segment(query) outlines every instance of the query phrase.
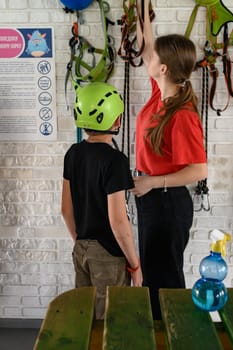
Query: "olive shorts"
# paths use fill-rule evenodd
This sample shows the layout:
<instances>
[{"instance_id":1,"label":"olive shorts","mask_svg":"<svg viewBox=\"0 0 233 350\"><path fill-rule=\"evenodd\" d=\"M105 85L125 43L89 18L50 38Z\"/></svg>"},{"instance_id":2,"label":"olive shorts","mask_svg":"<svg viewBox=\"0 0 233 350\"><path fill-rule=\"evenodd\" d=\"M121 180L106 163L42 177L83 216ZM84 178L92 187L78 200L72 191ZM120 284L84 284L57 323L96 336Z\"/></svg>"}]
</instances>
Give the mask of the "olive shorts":
<instances>
[{"instance_id":1,"label":"olive shorts","mask_svg":"<svg viewBox=\"0 0 233 350\"><path fill-rule=\"evenodd\" d=\"M96 319L103 319L105 310L106 288L108 286L126 286L130 285L130 275L126 269L126 261L125 257L119 257L113 256L95 240L76 240L73 250L73 260L75 271L75 284L76 288L87 286L96 286L96 303L95 307Z\"/></svg>"}]
</instances>

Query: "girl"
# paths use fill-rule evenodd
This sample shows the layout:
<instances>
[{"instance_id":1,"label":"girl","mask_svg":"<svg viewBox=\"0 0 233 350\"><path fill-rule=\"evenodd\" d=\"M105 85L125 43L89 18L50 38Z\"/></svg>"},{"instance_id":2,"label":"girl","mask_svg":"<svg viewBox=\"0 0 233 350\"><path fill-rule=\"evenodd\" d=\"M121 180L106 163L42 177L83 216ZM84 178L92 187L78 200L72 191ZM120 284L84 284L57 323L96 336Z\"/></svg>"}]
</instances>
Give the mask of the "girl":
<instances>
[{"instance_id":1,"label":"girl","mask_svg":"<svg viewBox=\"0 0 233 350\"><path fill-rule=\"evenodd\" d=\"M149 0L144 0L144 23L141 27L141 4L138 0L138 15L137 34L138 46L144 41L144 49L142 57L151 82L152 90L151 96L137 117L136 132L136 168L139 174L134 178L135 188L131 191L135 194L138 217L139 248L143 277L143 284L149 287L150 293L152 310L154 319L161 319L161 315L158 294L159 288L185 288L185 283L183 269L183 254L189 238L189 232L193 219L193 205L191 197L186 185L203 179L207 177L206 155L203 142L203 131L197 107L197 99L193 91L190 79L196 60L196 52L193 42L181 35L173 34L160 37L154 42L149 14Z\"/></svg>"}]
</instances>

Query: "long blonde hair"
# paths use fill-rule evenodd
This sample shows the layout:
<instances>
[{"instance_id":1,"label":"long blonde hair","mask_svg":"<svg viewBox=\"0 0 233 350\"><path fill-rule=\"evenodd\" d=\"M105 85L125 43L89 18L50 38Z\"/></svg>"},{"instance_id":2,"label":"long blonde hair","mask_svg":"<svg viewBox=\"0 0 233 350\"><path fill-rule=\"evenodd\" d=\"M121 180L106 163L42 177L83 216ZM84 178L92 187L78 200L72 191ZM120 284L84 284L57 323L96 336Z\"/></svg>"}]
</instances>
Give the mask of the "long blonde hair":
<instances>
[{"instance_id":1,"label":"long blonde hair","mask_svg":"<svg viewBox=\"0 0 233 350\"><path fill-rule=\"evenodd\" d=\"M155 43L155 50L160 59L160 63L167 65L167 78L172 82L177 85L177 91L175 95L170 97L165 100L162 109L157 112L154 116L153 114L151 121L158 120L158 123L156 127L147 128L147 137L154 151L161 155L163 154L162 150L164 129L169 120L170 120L176 111L180 109L190 109L198 113L197 98L193 90L191 83L189 79L191 74L194 69L196 61L196 51L195 46L191 40L179 34L171 34L164 36L158 37Z\"/></svg>"}]
</instances>

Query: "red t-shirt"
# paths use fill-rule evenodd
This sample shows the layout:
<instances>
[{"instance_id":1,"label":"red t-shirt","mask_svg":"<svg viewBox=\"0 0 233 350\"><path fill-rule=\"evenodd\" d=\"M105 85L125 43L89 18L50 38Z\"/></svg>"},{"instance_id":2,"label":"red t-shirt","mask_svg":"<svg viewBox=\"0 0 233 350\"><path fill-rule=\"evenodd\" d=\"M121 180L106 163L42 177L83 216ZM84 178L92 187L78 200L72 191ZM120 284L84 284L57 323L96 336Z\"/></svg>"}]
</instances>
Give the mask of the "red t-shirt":
<instances>
[{"instance_id":1,"label":"red t-shirt","mask_svg":"<svg viewBox=\"0 0 233 350\"><path fill-rule=\"evenodd\" d=\"M206 154L203 142L203 129L199 118L196 112L191 110L183 109L176 112L165 127L163 141L163 155L161 156L154 152L148 140L145 139L148 127L150 127L157 124L157 121L151 121L151 116L159 111L163 104L161 97L159 88L155 80L151 79L152 87L152 93L150 98L140 112L137 118L136 129L136 168L141 171L149 175L162 175L176 172L189 164L202 163L206 163Z\"/></svg>"}]
</instances>

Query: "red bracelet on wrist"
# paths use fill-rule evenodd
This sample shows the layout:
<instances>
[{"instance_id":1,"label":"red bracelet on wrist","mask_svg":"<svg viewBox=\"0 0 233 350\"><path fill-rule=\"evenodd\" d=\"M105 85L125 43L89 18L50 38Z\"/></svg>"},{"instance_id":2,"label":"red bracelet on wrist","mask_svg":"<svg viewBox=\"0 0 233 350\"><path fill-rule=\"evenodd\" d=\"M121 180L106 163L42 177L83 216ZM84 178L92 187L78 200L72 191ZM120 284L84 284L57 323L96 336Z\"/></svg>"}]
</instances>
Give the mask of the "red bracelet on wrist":
<instances>
[{"instance_id":1,"label":"red bracelet on wrist","mask_svg":"<svg viewBox=\"0 0 233 350\"><path fill-rule=\"evenodd\" d=\"M135 268L130 267L132 266L127 265L126 268L128 272L133 273L137 271L140 267L140 260L139 263Z\"/></svg>"}]
</instances>

